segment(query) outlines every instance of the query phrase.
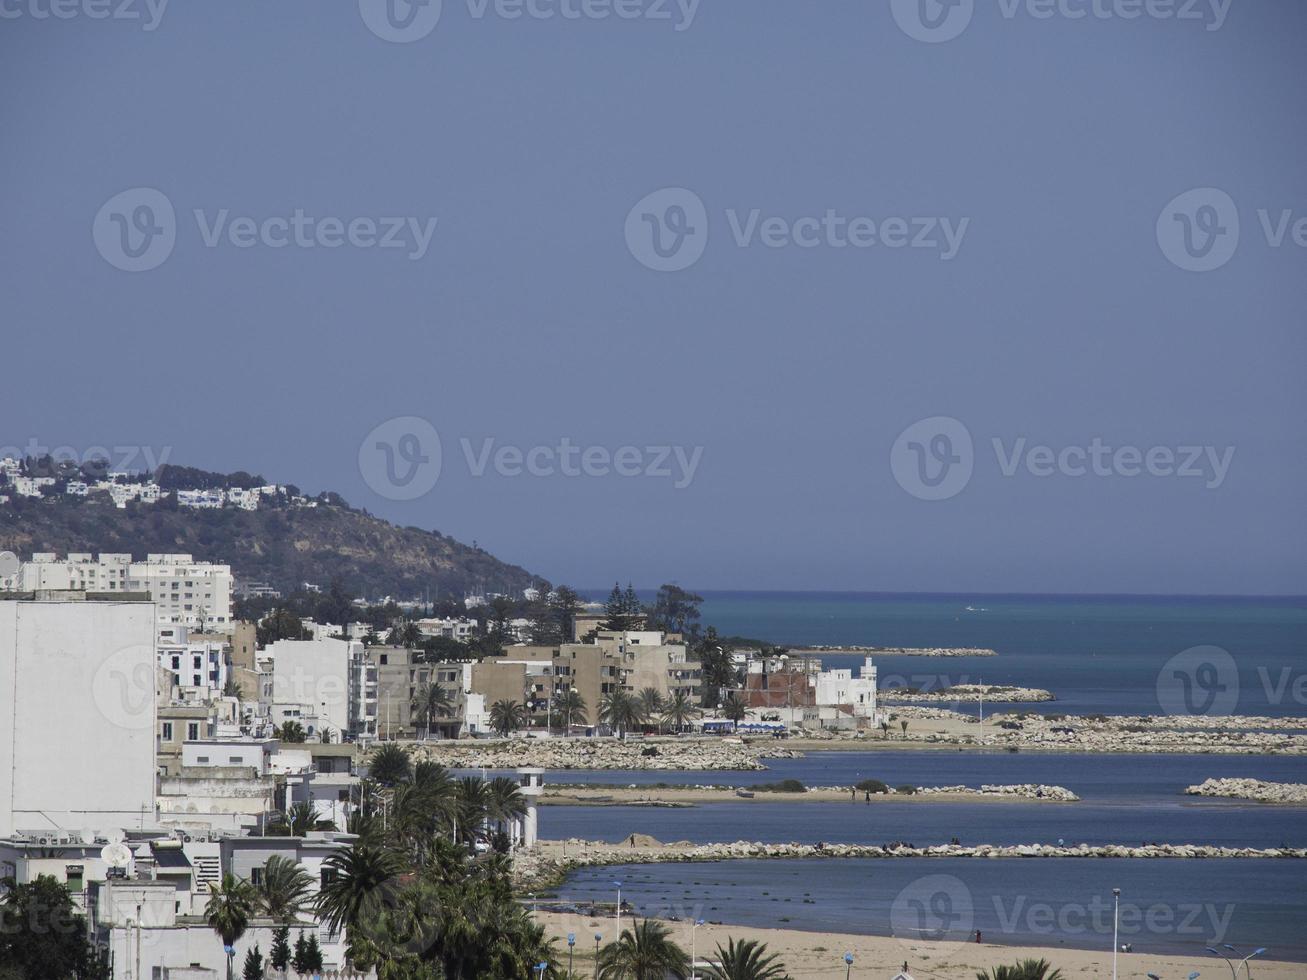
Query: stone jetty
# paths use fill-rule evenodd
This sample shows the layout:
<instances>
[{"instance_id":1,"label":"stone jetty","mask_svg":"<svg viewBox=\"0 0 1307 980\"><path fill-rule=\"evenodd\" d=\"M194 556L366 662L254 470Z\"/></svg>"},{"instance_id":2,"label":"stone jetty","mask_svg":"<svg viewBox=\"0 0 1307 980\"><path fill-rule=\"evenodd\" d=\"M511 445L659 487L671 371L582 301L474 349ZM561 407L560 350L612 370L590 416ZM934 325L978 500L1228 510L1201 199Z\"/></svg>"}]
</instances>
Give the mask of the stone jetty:
<instances>
[{"instance_id":1,"label":"stone jetty","mask_svg":"<svg viewBox=\"0 0 1307 980\"><path fill-rule=\"evenodd\" d=\"M1307 805L1307 784L1278 783L1244 778L1231 778L1223 779L1211 778L1199 785L1190 786L1184 791L1188 795L1235 799L1277 804Z\"/></svg>"},{"instance_id":2,"label":"stone jetty","mask_svg":"<svg viewBox=\"0 0 1307 980\"><path fill-rule=\"evenodd\" d=\"M654 738L626 741L614 738L574 738L478 740L463 740L424 744L415 749L415 758L425 758L450 768L510 769L528 767L551 769L671 771L694 770L750 771L767 769L761 758L799 758L802 753L769 744L749 744L737 739L708 736L693 738Z\"/></svg>"}]
</instances>

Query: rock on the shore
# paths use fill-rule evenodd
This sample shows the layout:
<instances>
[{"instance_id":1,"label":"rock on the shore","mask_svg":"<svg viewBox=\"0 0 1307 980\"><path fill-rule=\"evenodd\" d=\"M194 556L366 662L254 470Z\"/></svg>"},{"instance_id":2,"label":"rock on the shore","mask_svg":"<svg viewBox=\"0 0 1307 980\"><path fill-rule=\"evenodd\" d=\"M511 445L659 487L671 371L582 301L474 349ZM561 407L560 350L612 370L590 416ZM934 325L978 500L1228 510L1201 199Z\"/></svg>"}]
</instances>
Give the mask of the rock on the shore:
<instances>
[{"instance_id":1,"label":"rock on the shore","mask_svg":"<svg viewBox=\"0 0 1307 980\"><path fill-rule=\"evenodd\" d=\"M981 700L1008 703L1027 703L1048 702L1056 700L1052 692L1042 689L1008 686L960 684L934 691L911 691L888 688L879 693L878 698L885 703L901 702L908 703L977 703Z\"/></svg>"},{"instance_id":2,"label":"rock on the shore","mask_svg":"<svg viewBox=\"0 0 1307 980\"><path fill-rule=\"evenodd\" d=\"M425 744L417 749L417 755L451 768L509 769L531 767L549 769L677 771L682 770L765 770L760 758L797 758L802 754L778 747L746 744L740 741L710 736L701 738L661 738L626 741L614 738L572 738L481 740L464 740Z\"/></svg>"},{"instance_id":3,"label":"rock on the shore","mask_svg":"<svg viewBox=\"0 0 1307 980\"><path fill-rule=\"evenodd\" d=\"M917 793L929 795L945 793L1008 796L1030 799L1044 799L1062 802L1073 802L1081 800L1075 793L1063 787L1037 784L993 785L987 784L977 789L964 786L938 787L917 787Z\"/></svg>"},{"instance_id":4,"label":"rock on the shore","mask_svg":"<svg viewBox=\"0 0 1307 980\"><path fill-rule=\"evenodd\" d=\"M1189 795L1237 799L1269 803L1307 805L1307 784L1274 783L1255 779L1233 778L1224 779L1212 778L1199 785L1189 786L1184 792Z\"/></svg>"}]
</instances>

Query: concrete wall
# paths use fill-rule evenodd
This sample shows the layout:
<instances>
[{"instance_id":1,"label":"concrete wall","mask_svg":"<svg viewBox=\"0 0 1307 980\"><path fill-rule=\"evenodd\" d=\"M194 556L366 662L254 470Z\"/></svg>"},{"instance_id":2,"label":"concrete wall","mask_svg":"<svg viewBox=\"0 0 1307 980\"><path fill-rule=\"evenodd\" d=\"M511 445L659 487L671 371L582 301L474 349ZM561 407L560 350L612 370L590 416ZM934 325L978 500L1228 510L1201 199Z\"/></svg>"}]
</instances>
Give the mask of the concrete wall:
<instances>
[{"instance_id":1,"label":"concrete wall","mask_svg":"<svg viewBox=\"0 0 1307 980\"><path fill-rule=\"evenodd\" d=\"M18 830L132 828L152 821L154 808L156 669L154 607L149 602L30 601L0 600L0 774L0 837Z\"/></svg>"}]
</instances>

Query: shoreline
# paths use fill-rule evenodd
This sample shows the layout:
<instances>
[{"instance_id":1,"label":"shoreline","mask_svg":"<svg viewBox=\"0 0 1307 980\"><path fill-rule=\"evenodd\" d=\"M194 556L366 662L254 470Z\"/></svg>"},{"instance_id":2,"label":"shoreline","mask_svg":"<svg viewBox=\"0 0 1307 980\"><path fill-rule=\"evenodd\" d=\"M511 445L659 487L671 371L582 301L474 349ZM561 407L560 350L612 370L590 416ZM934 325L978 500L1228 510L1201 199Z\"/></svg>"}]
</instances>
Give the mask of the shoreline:
<instances>
[{"instance_id":1,"label":"shoreline","mask_svg":"<svg viewBox=\"0 0 1307 980\"><path fill-rule=\"evenodd\" d=\"M977 802L1063 804L1079 802L1079 798L1060 787L1039 787L1047 792L1040 796L1032 786L1029 795L1012 790L986 792L978 788L936 787L917 787L914 793L867 793L860 791L853 795L849 787L813 787L801 792L750 790L746 787L704 786L606 786L595 784L570 785L548 784L540 800L541 806L658 806L687 808L710 803L738 803L744 805L762 803L817 803L853 805L867 805L884 802L929 804L970 803ZM752 792L751 796L739 796L740 789Z\"/></svg>"},{"instance_id":2,"label":"shoreline","mask_svg":"<svg viewBox=\"0 0 1307 980\"><path fill-rule=\"evenodd\" d=\"M1063 944L1042 947L1015 944L935 941L878 935L812 931L789 927L766 927L707 922L692 934L690 921L659 920L671 930L673 940L703 960L729 938L765 942L768 953L779 955L789 975L799 980L845 980L844 953L854 954L854 973L863 976L893 976L906 961L910 975L945 980L973 980L978 972L1026 958L1045 959L1065 977L1112 977L1112 950ZM542 910L533 914L548 936L556 939L564 960L567 954L566 937L570 932L579 937L574 955L577 972L584 976L593 971L594 953L593 937L597 932L609 940L616 924L612 915ZM1143 951L1120 954L1120 976L1141 979L1147 972L1166 977L1183 977L1194 971L1204 972L1225 964L1215 958ZM1292 980L1303 976L1304 964L1292 961L1257 959L1257 975L1268 980Z\"/></svg>"}]
</instances>

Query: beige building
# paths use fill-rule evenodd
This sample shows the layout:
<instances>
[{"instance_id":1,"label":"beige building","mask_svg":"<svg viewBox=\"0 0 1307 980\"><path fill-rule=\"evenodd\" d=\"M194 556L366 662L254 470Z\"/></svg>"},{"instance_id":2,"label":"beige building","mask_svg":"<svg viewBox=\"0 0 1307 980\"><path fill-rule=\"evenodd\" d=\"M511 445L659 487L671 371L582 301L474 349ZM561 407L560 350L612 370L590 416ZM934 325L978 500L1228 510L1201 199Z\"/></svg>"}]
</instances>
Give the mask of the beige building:
<instances>
[{"instance_id":1,"label":"beige building","mask_svg":"<svg viewBox=\"0 0 1307 980\"><path fill-rule=\"evenodd\" d=\"M413 703L425 685L433 684L445 690L455 709L454 713L443 718L431 718L431 731L447 737L456 737L461 727L463 708L475 665L470 663L452 662L426 663L421 652L397 646L374 646L367 649L368 661L377 674L377 729L379 738L408 737L426 729L427 720L420 710L413 711Z\"/></svg>"},{"instance_id":2,"label":"beige building","mask_svg":"<svg viewBox=\"0 0 1307 980\"><path fill-rule=\"evenodd\" d=\"M690 657L687 647L683 643L667 641L678 638L656 631L599 631L594 644L620 660L623 686L626 690L638 693L648 688L655 689L665 700L679 693L699 704L702 672L698 661Z\"/></svg>"}]
</instances>

